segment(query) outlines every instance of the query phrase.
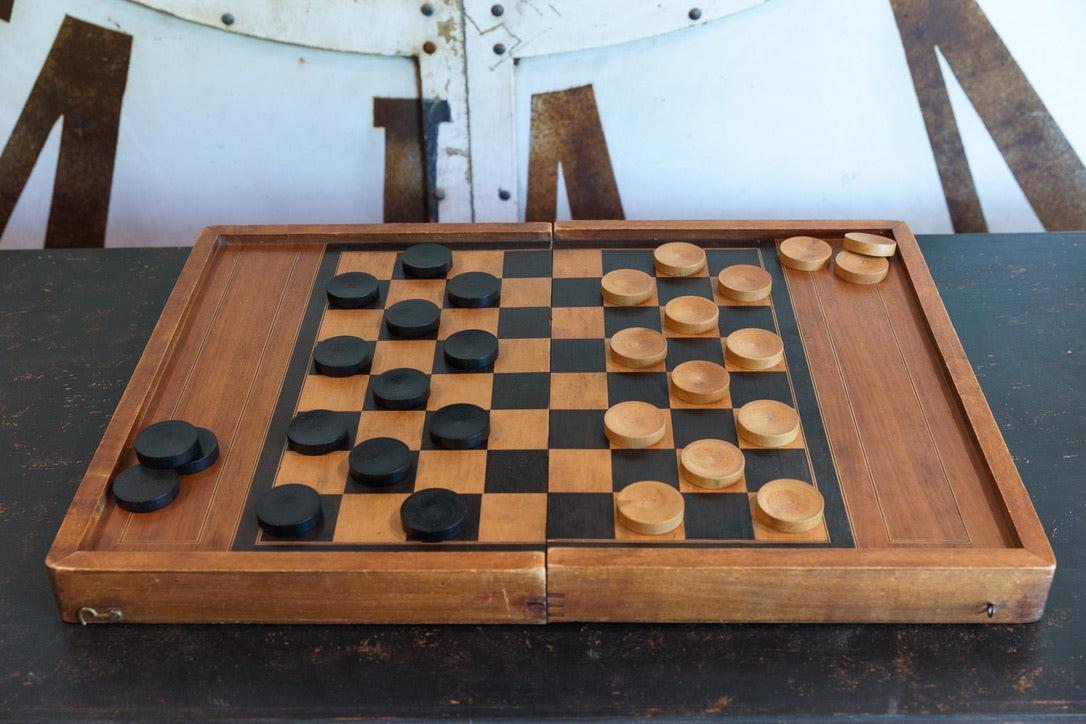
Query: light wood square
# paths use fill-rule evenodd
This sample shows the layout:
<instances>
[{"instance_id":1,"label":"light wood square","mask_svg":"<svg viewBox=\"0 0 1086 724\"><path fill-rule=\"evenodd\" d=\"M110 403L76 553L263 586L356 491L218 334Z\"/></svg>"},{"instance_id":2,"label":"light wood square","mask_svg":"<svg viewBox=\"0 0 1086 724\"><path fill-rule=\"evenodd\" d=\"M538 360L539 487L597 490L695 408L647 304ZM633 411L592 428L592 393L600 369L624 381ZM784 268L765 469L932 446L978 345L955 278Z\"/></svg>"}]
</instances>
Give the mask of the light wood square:
<instances>
[{"instance_id":1,"label":"light wood square","mask_svg":"<svg viewBox=\"0 0 1086 724\"><path fill-rule=\"evenodd\" d=\"M446 279L395 279L390 281L388 294L385 305L386 309L399 302L411 299L422 299L435 303L440 309L442 305L445 292Z\"/></svg>"},{"instance_id":2,"label":"light wood square","mask_svg":"<svg viewBox=\"0 0 1086 724\"><path fill-rule=\"evenodd\" d=\"M535 372L548 372L550 367L550 339L544 338L499 339L499 355L494 365L494 373Z\"/></svg>"},{"instance_id":3,"label":"light wood square","mask_svg":"<svg viewBox=\"0 0 1086 724\"><path fill-rule=\"evenodd\" d=\"M547 449L548 445L549 429L549 411L545 409L530 409L514 410L492 410L490 414L491 429L488 444L488 449L521 450Z\"/></svg>"},{"instance_id":4,"label":"light wood square","mask_svg":"<svg viewBox=\"0 0 1086 724\"><path fill-rule=\"evenodd\" d=\"M289 451L284 452L274 483L276 486L286 484L302 484L310 486L322 494L340 494L344 492L349 473L347 451L335 451L322 455L311 456Z\"/></svg>"},{"instance_id":5,"label":"light wood square","mask_svg":"<svg viewBox=\"0 0 1086 724\"><path fill-rule=\"evenodd\" d=\"M445 488L461 494L480 494L484 492L487 450L420 450L415 479L415 491L429 488Z\"/></svg>"},{"instance_id":6,"label":"light wood square","mask_svg":"<svg viewBox=\"0 0 1086 724\"><path fill-rule=\"evenodd\" d=\"M380 340L375 343L374 359L371 368L371 374L375 375L397 368L413 368L429 375L433 370L433 363L436 352L436 340Z\"/></svg>"},{"instance_id":7,"label":"light wood square","mask_svg":"<svg viewBox=\"0 0 1086 724\"><path fill-rule=\"evenodd\" d=\"M329 309L325 311L317 337L318 341L337 336L349 335L372 341L378 338L383 318L384 309Z\"/></svg>"},{"instance_id":8,"label":"light wood square","mask_svg":"<svg viewBox=\"0 0 1086 724\"><path fill-rule=\"evenodd\" d=\"M810 530L798 533L787 533L774 530L763 523L761 519L762 515L757 506L757 493L748 493L748 499L750 506L755 540L778 542L829 542L829 536L824 516L816 526Z\"/></svg>"},{"instance_id":9,"label":"light wood square","mask_svg":"<svg viewBox=\"0 0 1086 724\"><path fill-rule=\"evenodd\" d=\"M565 409L606 409L609 402L606 373L554 373L550 375L550 409L560 410Z\"/></svg>"},{"instance_id":10,"label":"light wood square","mask_svg":"<svg viewBox=\"0 0 1086 724\"><path fill-rule=\"evenodd\" d=\"M504 250L467 250L467 251L453 251L453 265L448 275L450 279L458 274L475 271L488 273L500 279L503 273L504 263Z\"/></svg>"},{"instance_id":11,"label":"light wood square","mask_svg":"<svg viewBox=\"0 0 1086 724\"><path fill-rule=\"evenodd\" d=\"M480 308L453 308L443 309L438 335L441 340L457 332L469 329L477 329L489 332L497 336L499 317L499 311L498 307Z\"/></svg>"},{"instance_id":12,"label":"light wood square","mask_svg":"<svg viewBox=\"0 0 1086 724\"><path fill-rule=\"evenodd\" d=\"M372 543L405 542L407 537L400 520L400 508L409 495L403 494L349 494L341 498L333 539L335 543Z\"/></svg>"},{"instance_id":13,"label":"light wood square","mask_svg":"<svg viewBox=\"0 0 1086 724\"><path fill-rule=\"evenodd\" d=\"M551 449L549 455L548 492L553 493L613 493L613 488L610 450L577 450Z\"/></svg>"},{"instance_id":14,"label":"light wood square","mask_svg":"<svg viewBox=\"0 0 1086 724\"><path fill-rule=\"evenodd\" d=\"M471 372L447 374L433 374L430 379L430 397L426 407L432 411L450 404L459 403L470 403L486 409L490 409L493 389L493 373Z\"/></svg>"},{"instance_id":15,"label":"light wood square","mask_svg":"<svg viewBox=\"0 0 1086 724\"><path fill-rule=\"evenodd\" d=\"M341 254L337 268L336 274L351 272L365 272L371 274L380 280L386 280L391 278L394 271L397 255L396 251L370 251L366 252L345 252Z\"/></svg>"},{"instance_id":16,"label":"light wood square","mask_svg":"<svg viewBox=\"0 0 1086 724\"><path fill-rule=\"evenodd\" d=\"M481 500L479 535L479 542L536 543L544 543L546 539L547 501L547 494L484 494Z\"/></svg>"},{"instance_id":17,"label":"light wood square","mask_svg":"<svg viewBox=\"0 0 1086 724\"><path fill-rule=\"evenodd\" d=\"M366 410L361 413L355 444L375 437L388 437L398 439L414 450L421 449L423 431L425 424L425 410Z\"/></svg>"},{"instance_id":18,"label":"light wood square","mask_svg":"<svg viewBox=\"0 0 1086 724\"><path fill-rule=\"evenodd\" d=\"M298 410L324 409L342 411L361 410L370 376L363 374L339 378L311 374L306 376L298 401Z\"/></svg>"},{"instance_id":19,"label":"light wood square","mask_svg":"<svg viewBox=\"0 0 1086 724\"><path fill-rule=\"evenodd\" d=\"M521 278L503 279L500 305L507 308L520 307L549 307L551 303L551 277L534 277L532 278Z\"/></svg>"},{"instance_id":20,"label":"light wood square","mask_svg":"<svg viewBox=\"0 0 1086 724\"><path fill-rule=\"evenodd\" d=\"M603 307L554 307L551 312L551 322L552 338L559 339L597 339L605 336L604 312Z\"/></svg>"},{"instance_id":21,"label":"light wood square","mask_svg":"<svg viewBox=\"0 0 1086 724\"><path fill-rule=\"evenodd\" d=\"M571 278L602 277L602 255L599 249L561 249L553 251L553 262L552 277L557 278Z\"/></svg>"}]
</instances>

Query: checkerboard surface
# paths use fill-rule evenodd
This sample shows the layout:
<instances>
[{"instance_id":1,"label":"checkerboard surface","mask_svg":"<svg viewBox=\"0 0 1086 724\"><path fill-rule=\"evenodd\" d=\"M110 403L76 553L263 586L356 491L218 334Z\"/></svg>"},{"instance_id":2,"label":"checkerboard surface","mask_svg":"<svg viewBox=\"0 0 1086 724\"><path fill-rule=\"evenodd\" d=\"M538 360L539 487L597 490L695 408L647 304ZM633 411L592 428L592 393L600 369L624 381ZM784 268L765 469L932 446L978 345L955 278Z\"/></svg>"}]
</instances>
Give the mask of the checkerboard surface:
<instances>
[{"instance_id":1,"label":"checkerboard surface","mask_svg":"<svg viewBox=\"0 0 1086 724\"><path fill-rule=\"evenodd\" d=\"M469 271L488 272L502 280L499 306L461 309L448 302L445 279L405 279L398 251L372 251L357 247L332 248L326 252L249 493L247 507L235 539L235 550L280 549L285 546L370 550L544 549L549 546L681 545L686 546L796 545L852 546L851 536L775 248L769 241L745 248L706 248L707 268L690 277L669 277L654 270L653 249L454 249L451 277ZM827 500L823 522L807 533L783 535L758 523L753 500L760 486L779 477L812 482ZM615 520L615 495L630 483L654 479L676 487L685 499L685 522L672 533L650 537L627 530ZM469 513L465 531L454 540L434 545L408 541L398 519L401 504L414 491L435 487L449 488L465 497ZM318 528L299 538L278 539L260 532L252 512L258 497L273 485L302 482L320 492L324 517ZM388 487L368 487L350 479L347 460L350 447L371 437L397 437L411 448L415 467L406 480ZM718 490L701 489L684 478L677 459L686 445L705 437L735 443L745 454L745 474L737 484ZM756 399L775 399L795 407L803 420L800 437L782 448L767 449L745 442L736 432L735 409ZM643 450L616 449L604 435L603 417L608 407L627 400L647 401L667 412L667 432L661 441ZM441 450L429 439L429 419L439 407L466 401L490 412L491 432L485 446L469 450ZM350 445L319 457L287 450L285 428L296 413L324 408L342 415L350 431ZM678 399L669 388L669 375L677 365L696 358L724 365L732 377L728 396L702 406ZM313 345L325 338L349 333L375 345L371 371L340 379L317 374L311 362ZM397 411L378 408L368 387L373 376L397 367L414 367L430 376L430 396L423 409ZM728 334L750 326L774 331L785 341L785 360L768 370L745 370L725 361L724 347ZM616 331L641 326L663 332L669 345L665 361L633 371L610 357L607 342ZM499 356L493 366L470 372L449 367L442 354L444 339L464 329L484 329L499 337ZM426 299L443 308L437 333L418 339L395 338L383 324L385 309L404 299ZM671 299L689 294L715 300L720 309L719 329L694 335L676 333L663 324L663 308ZM767 269L775 279L771 296L756 302L735 302L716 291L716 274L733 264L753 264ZM331 308L323 288L332 275L363 270L379 278L380 299L361 310ZM602 275L624 268L640 269L656 278L652 298L634 307L619 307L601 300Z\"/></svg>"}]
</instances>

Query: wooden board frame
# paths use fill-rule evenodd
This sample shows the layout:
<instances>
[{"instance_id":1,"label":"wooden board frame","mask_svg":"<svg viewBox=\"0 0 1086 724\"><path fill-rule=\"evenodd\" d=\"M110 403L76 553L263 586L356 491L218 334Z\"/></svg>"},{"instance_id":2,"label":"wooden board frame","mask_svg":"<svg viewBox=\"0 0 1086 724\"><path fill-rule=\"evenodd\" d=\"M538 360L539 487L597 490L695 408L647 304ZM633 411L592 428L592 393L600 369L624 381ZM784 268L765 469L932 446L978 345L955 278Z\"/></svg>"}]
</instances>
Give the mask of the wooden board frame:
<instances>
[{"instance_id":1,"label":"wooden board frame","mask_svg":"<svg viewBox=\"0 0 1086 724\"><path fill-rule=\"evenodd\" d=\"M1022 622L1040 619L1055 566L1053 553L908 226L898 221L561 222L554 224L407 224L336 226L208 227L198 239L66 516L47 561L60 616L69 621L194 622L541 622L567 620L658 621L815 621ZM107 514L110 480L130 459L131 442L164 382L185 361L185 327L198 310L216 260L225 254L301 250L299 258L330 243L371 243L397 249L422 240L510 248L653 246L675 238L715 243L806 235L824 238L836 247L849 230L891 235L898 243L896 285L905 313L904 332L915 336L919 365L938 383L937 405L945 405L981 479L964 505L985 533L975 541L905 541L858 538L856 548L747 548L700 550L555 547L542 551L471 551L422 560L405 553L312 551L277 554L182 547L169 550L96 548ZM787 275L790 290L799 295L808 271ZM297 293L305 291L305 273L297 274Z\"/></svg>"}]
</instances>

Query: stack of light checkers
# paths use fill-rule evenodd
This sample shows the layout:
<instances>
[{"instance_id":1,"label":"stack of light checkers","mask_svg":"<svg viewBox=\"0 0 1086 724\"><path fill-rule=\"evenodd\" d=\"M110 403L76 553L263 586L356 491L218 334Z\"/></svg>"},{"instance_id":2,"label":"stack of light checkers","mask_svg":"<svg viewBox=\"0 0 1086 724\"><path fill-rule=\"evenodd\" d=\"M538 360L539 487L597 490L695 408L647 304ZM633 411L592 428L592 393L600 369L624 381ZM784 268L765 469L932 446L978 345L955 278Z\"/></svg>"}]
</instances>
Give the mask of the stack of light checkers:
<instances>
[{"instance_id":1,"label":"stack of light checkers","mask_svg":"<svg viewBox=\"0 0 1086 724\"><path fill-rule=\"evenodd\" d=\"M844 235L843 248L834 259L834 274L842 280L855 284L875 284L885 279L889 271L889 258L896 253L896 242L884 236L862 232L851 232ZM829 264L832 254L832 247L823 240L806 236L789 237L780 243L779 252L782 265L800 271L814 271L824 268Z\"/></svg>"},{"instance_id":2,"label":"stack of light checkers","mask_svg":"<svg viewBox=\"0 0 1086 724\"><path fill-rule=\"evenodd\" d=\"M135 513L146 513L162 509L174 501L180 492L180 476L193 474L207 470L219 457L218 439L210 429L197 427L183 420L164 420L145 427L136 437L133 445L139 464L126 468L117 475L110 487L120 509Z\"/></svg>"},{"instance_id":3,"label":"stack of light checkers","mask_svg":"<svg viewBox=\"0 0 1086 724\"><path fill-rule=\"evenodd\" d=\"M287 428L287 448L302 455L314 457L349 448L348 465L351 478L361 485L382 489L405 480L412 473L413 457L408 445L394 437L370 437L351 447L352 434L342 415L330 410L320 409L298 412ZM462 533L469 509L461 495L445 488L426 488L409 495L400 508L400 521L408 539L429 542L449 540ZM283 537L303 535L317 526L322 518L321 500L317 490L305 484L291 483L273 487L257 501L256 515L264 532ZM490 412L474 404L456 402L435 410L428 423L430 435L436 447L453 450L473 449L486 444L490 431ZM418 369L399 367L374 376L369 386L376 406L388 410L413 410L425 407L430 395L430 377ZM370 373L374 349L373 343L350 335L327 338L313 347L313 371L332 378ZM443 342L443 357L450 368L465 372L491 370L499 355L498 337L481 329L465 329L449 335ZM441 320L441 308L426 299L405 299L386 308L383 318L385 328L394 339L418 339L437 333ZM496 306L500 302L501 280L486 272L465 272L448 279L445 288L450 303L458 307L477 308ZM330 308L357 309L373 305L381 295L377 278L365 272L347 272L333 277L325 288ZM432 279L445 278L452 267L452 252L443 245L428 243L411 246L400 255L406 278Z\"/></svg>"},{"instance_id":4,"label":"stack of light checkers","mask_svg":"<svg viewBox=\"0 0 1086 724\"><path fill-rule=\"evenodd\" d=\"M684 521L684 498L676 488L661 481L643 480L626 485L616 496L616 519L629 530L645 535L662 535L677 529ZM814 487L800 480L782 479L764 484L755 499L760 517L770 527L783 532L804 532L821 522L823 498ZM694 441L683 449L679 461L683 473L693 484L710 490L732 486L744 476L745 456L736 445L712 437ZM629 400L611 406L604 415L605 435L617 448L642 449L658 443L666 434L667 414L648 402ZM736 412L736 430L742 438L761 447L774 448L790 444L800 434L800 417L793 407L775 400L754 400ZM714 403L728 395L730 376L725 368L709 360L689 360L674 367L669 384L676 397L697 405ZM785 352L781 338L766 329L740 329L726 336L725 360L744 369L767 369L780 363ZM642 327L628 327L613 334L608 343L609 353L616 363L632 369L643 369L666 359L668 342L661 332ZM717 330L719 309L714 300L695 296L680 296L666 303L663 322L676 333L694 335ZM773 278L764 269L750 265L733 265L722 270L716 280L720 295L738 301L756 301L770 295ZM602 277L601 294L606 301L619 306L635 306L650 299L655 291L653 277L635 269L618 269ZM707 257L702 249L688 242L672 242L656 248L653 261L659 274L687 277L704 269Z\"/></svg>"}]
</instances>

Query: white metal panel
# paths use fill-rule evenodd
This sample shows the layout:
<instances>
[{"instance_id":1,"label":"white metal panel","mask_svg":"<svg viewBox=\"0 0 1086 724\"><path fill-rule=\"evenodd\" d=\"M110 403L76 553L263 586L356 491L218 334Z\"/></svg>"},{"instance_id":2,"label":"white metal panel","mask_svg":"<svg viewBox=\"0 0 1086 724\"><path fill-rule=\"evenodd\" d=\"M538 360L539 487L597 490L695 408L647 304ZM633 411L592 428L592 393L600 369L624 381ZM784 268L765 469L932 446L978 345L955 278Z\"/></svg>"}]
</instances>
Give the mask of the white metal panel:
<instances>
[{"instance_id":1,"label":"white metal panel","mask_svg":"<svg viewBox=\"0 0 1086 724\"><path fill-rule=\"evenodd\" d=\"M416 55L427 38L419 3L402 0L129 0L185 20L235 33L276 41L332 50L382 55Z\"/></svg>"},{"instance_id":2,"label":"white metal panel","mask_svg":"<svg viewBox=\"0 0 1086 724\"><path fill-rule=\"evenodd\" d=\"M429 4L434 12L427 17L429 44L418 57L421 98L448 103L451 120L438 125L435 198L439 203L439 220L443 222L469 222L473 220L472 192L472 154L469 121L469 106L462 10L457 0L438 0Z\"/></svg>"},{"instance_id":3,"label":"white metal panel","mask_svg":"<svg viewBox=\"0 0 1086 724\"><path fill-rule=\"evenodd\" d=\"M493 0L465 0L465 41L472 149L472 183L474 219L481 221L519 221L519 212L514 105L514 60L510 49L516 40L501 23L480 23L479 18L496 19L491 10Z\"/></svg>"},{"instance_id":4,"label":"white metal panel","mask_svg":"<svg viewBox=\"0 0 1086 724\"><path fill-rule=\"evenodd\" d=\"M406 0L130 0L190 21L265 39L336 50L385 55L416 55L426 38L426 28L419 20L421 6L428 3L442 16L461 4L458 0L436 0L429 3ZM623 2L619 0L511 0L464 3L469 22L484 34L499 24L513 41L507 46L514 57L541 55L612 45L668 32L718 19L758 4L765 0L723 0L644 2ZM490 12L495 5L501 8L500 14Z\"/></svg>"}]
</instances>

